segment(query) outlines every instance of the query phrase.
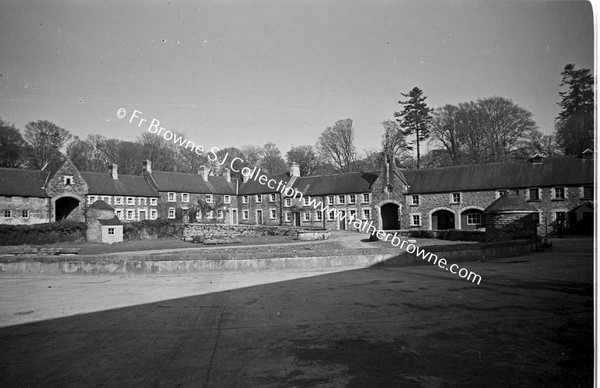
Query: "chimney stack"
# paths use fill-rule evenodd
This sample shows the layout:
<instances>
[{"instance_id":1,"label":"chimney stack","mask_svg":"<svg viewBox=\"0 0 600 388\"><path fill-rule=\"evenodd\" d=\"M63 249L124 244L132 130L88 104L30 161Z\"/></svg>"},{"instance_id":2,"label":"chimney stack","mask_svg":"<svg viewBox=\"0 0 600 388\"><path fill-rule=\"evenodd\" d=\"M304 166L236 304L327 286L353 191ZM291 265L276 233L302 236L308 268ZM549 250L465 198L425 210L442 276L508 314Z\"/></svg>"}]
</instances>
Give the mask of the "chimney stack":
<instances>
[{"instance_id":1,"label":"chimney stack","mask_svg":"<svg viewBox=\"0 0 600 388\"><path fill-rule=\"evenodd\" d=\"M229 183L231 182L231 176L229 168L224 168L223 175L226 181Z\"/></svg>"},{"instance_id":2,"label":"chimney stack","mask_svg":"<svg viewBox=\"0 0 600 388\"><path fill-rule=\"evenodd\" d=\"M290 165L290 177L296 176L294 177L300 177L300 168L298 163L294 162L293 161Z\"/></svg>"},{"instance_id":3,"label":"chimney stack","mask_svg":"<svg viewBox=\"0 0 600 388\"><path fill-rule=\"evenodd\" d=\"M204 181L208 181L209 170L208 169L206 166L203 165L199 167L198 174L201 175Z\"/></svg>"},{"instance_id":4,"label":"chimney stack","mask_svg":"<svg viewBox=\"0 0 600 388\"><path fill-rule=\"evenodd\" d=\"M150 173L152 173L151 162L150 160L145 160L143 163L143 172Z\"/></svg>"},{"instance_id":5,"label":"chimney stack","mask_svg":"<svg viewBox=\"0 0 600 388\"><path fill-rule=\"evenodd\" d=\"M113 163L110 167L109 165L109 171L112 177L113 178L111 179L118 180L118 165Z\"/></svg>"}]
</instances>

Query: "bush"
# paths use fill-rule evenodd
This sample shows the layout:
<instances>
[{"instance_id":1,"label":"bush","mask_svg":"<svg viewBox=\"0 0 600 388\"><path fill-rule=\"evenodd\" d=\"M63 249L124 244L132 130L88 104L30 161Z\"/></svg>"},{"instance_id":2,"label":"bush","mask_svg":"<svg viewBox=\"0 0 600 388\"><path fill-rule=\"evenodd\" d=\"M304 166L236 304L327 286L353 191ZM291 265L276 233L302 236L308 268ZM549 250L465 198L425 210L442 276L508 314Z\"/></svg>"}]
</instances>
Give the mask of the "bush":
<instances>
[{"instance_id":1,"label":"bush","mask_svg":"<svg viewBox=\"0 0 600 388\"><path fill-rule=\"evenodd\" d=\"M29 225L0 225L0 245L49 244L60 242L72 242L85 241L86 229L86 225L84 222L64 221L59 222Z\"/></svg>"},{"instance_id":2,"label":"bush","mask_svg":"<svg viewBox=\"0 0 600 388\"><path fill-rule=\"evenodd\" d=\"M156 220L146 220L137 222L125 223L123 225L123 236L124 240L138 240L149 239L172 238L183 238L183 225L179 223L175 223L164 219L158 219Z\"/></svg>"}]
</instances>

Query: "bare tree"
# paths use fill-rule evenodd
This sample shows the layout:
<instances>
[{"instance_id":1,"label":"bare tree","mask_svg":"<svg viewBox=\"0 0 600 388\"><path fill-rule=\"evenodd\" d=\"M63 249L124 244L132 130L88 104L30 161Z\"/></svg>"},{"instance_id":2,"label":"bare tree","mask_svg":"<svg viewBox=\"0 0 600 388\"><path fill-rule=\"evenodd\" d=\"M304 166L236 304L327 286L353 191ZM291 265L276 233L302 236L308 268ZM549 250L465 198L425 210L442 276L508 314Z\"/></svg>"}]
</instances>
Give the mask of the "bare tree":
<instances>
[{"instance_id":1,"label":"bare tree","mask_svg":"<svg viewBox=\"0 0 600 388\"><path fill-rule=\"evenodd\" d=\"M263 147L263 157L261 163L261 167L269 173L274 174L285 172L287 169L286 164L284 160L281 155L281 152L277 146L272 142L268 142Z\"/></svg>"},{"instance_id":2,"label":"bare tree","mask_svg":"<svg viewBox=\"0 0 600 388\"><path fill-rule=\"evenodd\" d=\"M353 162L356 160L356 149L354 143L354 130L352 126L353 122L349 117L348 119L339 120L331 127L327 127L321 134L317 142L317 148L319 155L325 163L329 163L333 165L335 169L341 172L347 172L351 171Z\"/></svg>"},{"instance_id":3,"label":"bare tree","mask_svg":"<svg viewBox=\"0 0 600 388\"><path fill-rule=\"evenodd\" d=\"M33 122L26 124L23 137L29 146L29 167L35 169L40 169L61 156L61 148L71 139L72 135L66 130L47 120L40 120Z\"/></svg>"},{"instance_id":4,"label":"bare tree","mask_svg":"<svg viewBox=\"0 0 600 388\"><path fill-rule=\"evenodd\" d=\"M316 153L313 147L309 145L292 147L291 147L286 156L288 164L294 162L298 163L300 170L301 176L309 176L315 174L318 166L318 162Z\"/></svg>"},{"instance_id":5,"label":"bare tree","mask_svg":"<svg viewBox=\"0 0 600 388\"><path fill-rule=\"evenodd\" d=\"M27 145L19 131L13 124L9 124L0 118L0 167L19 167L23 165L25 161L24 155L27 151Z\"/></svg>"}]
</instances>

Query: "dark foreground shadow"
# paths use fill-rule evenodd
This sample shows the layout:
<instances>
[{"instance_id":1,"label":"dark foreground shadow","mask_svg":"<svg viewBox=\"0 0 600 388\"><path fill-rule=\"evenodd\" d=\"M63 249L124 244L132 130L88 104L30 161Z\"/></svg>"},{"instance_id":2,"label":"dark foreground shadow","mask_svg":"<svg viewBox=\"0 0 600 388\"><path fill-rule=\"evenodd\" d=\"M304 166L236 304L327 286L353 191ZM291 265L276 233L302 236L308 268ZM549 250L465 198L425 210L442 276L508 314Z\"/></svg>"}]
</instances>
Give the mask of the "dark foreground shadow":
<instances>
[{"instance_id":1,"label":"dark foreground shadow","mask_svg":"<svg viewBox=\"0 0 600 388\"><path fill-rule=\"evenodd\" d=\"M513 270L528 263L479 263L478 271L485 274L486 283L479 286L439 272L435 267L361 269L111 310L9 327L0 329L0 386L72 386L243 387L324 386L377 387L590 387L593 379L593 288L591 282L582 282L574 275L566 274L561 281L546 280L543 270L516 277Z\"/></svg>"}]
</instances>

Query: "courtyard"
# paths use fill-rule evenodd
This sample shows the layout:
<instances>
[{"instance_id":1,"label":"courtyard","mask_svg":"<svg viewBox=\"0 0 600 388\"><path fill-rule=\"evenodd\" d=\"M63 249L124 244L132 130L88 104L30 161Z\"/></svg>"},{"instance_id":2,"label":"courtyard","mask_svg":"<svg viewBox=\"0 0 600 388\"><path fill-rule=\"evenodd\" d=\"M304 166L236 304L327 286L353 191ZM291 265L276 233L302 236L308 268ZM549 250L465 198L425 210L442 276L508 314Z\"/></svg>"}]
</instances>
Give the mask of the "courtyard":
<instances>
[{"instance_id":1,"label":"courtyard","mask_svg":"<svg viewBox=\"0 0 600 388\"><path fill-rule=\"evenodd\" d=\"M0 386L76 386L311 387L587 387L593 384L593 239L555 239L551 250L521 256L468 263L470 268L483 276L484 281L478 286L429 265L399 268L332 269L247 272L198 273L175 276L92 276L62 275L52 276L0 275Z\"/></svg>"}]
</instances>

